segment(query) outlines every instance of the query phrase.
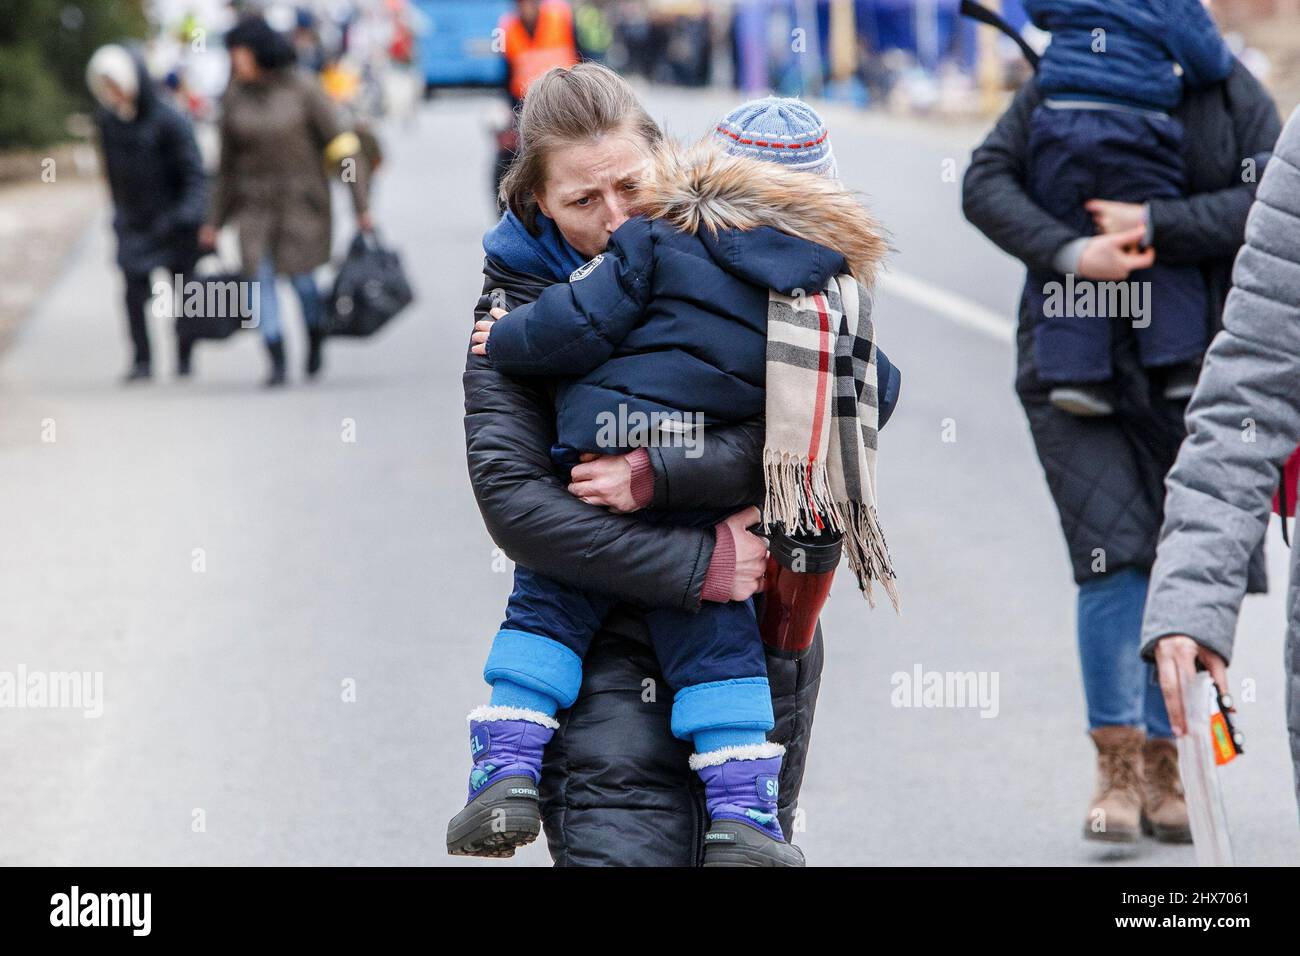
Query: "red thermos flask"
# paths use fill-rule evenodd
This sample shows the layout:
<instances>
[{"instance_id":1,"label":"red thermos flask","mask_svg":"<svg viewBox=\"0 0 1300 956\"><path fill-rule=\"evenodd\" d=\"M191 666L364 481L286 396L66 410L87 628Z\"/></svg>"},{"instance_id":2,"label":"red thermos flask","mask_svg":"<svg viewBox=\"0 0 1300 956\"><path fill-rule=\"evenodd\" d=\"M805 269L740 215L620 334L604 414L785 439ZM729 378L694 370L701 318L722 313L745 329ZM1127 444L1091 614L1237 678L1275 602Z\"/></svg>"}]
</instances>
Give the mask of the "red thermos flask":
<instances>
[{"instance_id":1,"label":"red thermos flask","mask_svg":"<svg viewBox=\"0 0 1300 956\"><path fill-rule=\"evenodd\" d=\"M771 531L760 631L764 643L775 655L793 659L801 657L812 644L819 615L827 600L833 576L841 555L842 534L828 529L820 535L788 534L778 525Z\"/></svg>"}]
</instances>

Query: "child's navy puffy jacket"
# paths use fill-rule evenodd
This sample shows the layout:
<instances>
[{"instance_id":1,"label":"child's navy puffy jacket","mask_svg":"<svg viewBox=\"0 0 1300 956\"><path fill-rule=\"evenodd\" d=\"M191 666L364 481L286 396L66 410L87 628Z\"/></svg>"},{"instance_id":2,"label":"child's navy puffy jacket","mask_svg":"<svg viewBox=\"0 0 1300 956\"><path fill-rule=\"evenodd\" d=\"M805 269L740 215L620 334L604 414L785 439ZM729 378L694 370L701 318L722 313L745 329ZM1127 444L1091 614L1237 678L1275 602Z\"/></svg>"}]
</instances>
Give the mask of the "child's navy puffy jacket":
<instances>
[{"instance_id":1,"label":"child's navy puffy jacket","mask_svg":"<svg viewBox=\"0 0 1300 956\"><path fill-rule=\"evenodd\" d=\"M579 451L613 451L597 439L604 413L669 413L701 414L705 424L740 421L763 415L768 288L792 295L798 290L821 290L829 279L846 270L844 255L768 227L694 234L679 231L664 221L635 217L614 232L606 252L575 272L569 282L547 288L535 302L522 306L494 325L487 350L493 366L508 374L574 376L560 383L557 399L559 444ZM897 393L899 374L878 351L882 425Z\"/></svg>"},{"instance_id":2,"label":"child's navy puffy jacket","mask_svg":"<svg viewBox=\"0 0 1300 956\"><path fill-rule=\"evenodd\" d=\"M1108 101L1164 110L1173 109L1180 101L1184 83L1199 88L1221 81L1231 72L1234 59L1200 0L1023 0L1026 11L1036 26L1053 34L1051 43L1038 68L1038 85L1044 95L1083 94ZM1181 78L1174 70L1175 62L1183 69Z\"/></svg>"}]
</instances>

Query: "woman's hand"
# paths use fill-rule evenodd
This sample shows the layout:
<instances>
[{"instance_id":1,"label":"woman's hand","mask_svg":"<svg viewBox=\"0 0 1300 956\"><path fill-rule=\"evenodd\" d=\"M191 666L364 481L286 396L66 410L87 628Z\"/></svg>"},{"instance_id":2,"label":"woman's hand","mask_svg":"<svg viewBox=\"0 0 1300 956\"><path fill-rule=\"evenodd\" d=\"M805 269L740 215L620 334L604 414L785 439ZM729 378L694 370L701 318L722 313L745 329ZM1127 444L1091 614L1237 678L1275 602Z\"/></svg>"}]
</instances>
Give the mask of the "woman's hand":
<instances>
[{"instance_id":1,"label":"woman's hand","mask_svg":"<svg viewBox=\"0 0 1300 956\"><path fill-rule=\"evenodd\" d=\"M730 598L734 601L744 601L763 589L767 560L767 543L765 539L751 533L748 528L758 522L761 516L758 508L752 506L727 518L723 523L731 532L735 546L735 571Z\"/></svg>"},{"instance_id":2,"label":"woman's hand","mask_svg":"<svg viewBox=\"0 0 1300 956\"><path fill-rule=\"evenodd\" d=\"M631 488L632 469L629 460L630 454L604 455L585 453L581 456L581 463L573 467L568 491L586 503L605 507L616 513L628 513L638 510Z\"/></svg>"},{"instance_id":3,"label":"woman's hand","mask_svg":"<svg viewBox=\"0 0 1300 956\"><path fill-rule=\"evenodd\" d=\"M490 336L492 326L496 320L508 314L506 310L497 307L490 310L488 319L480 320L475 323L475 330L472 334L471 339L472 346L470 351L474 354L487 356L487 343Z\"/></svg>"},{"instance_id":4,"label":"woman's hand","mask_svg":"<svg viewBox=\"0 0 1300 956\"><path fill-rule=\"evenodd\" d=\"M217 231L215 227L209 224L204 224L199 228L198 235L198 242L200 249L207 251L215 250L217 239Z\"/></svg>"},{"instance_id":5,"label":"woman's hand","mask_svg":"<svg viewBox=\"0 0 1300 956\"><path fill-rule=\"evenodd\" d=\"M1172 730L1178 737L1187 734L1187 722L1183 707L1183 689L1195 679L1195 664L1198 659L1203 663L1222 695L1228 696L1226 663L1220 655L1185 635L1171 635L1159 639L1155 646L1155 660L1160 684ZM1235 712L1235 707L1229 707L1230 712Z\"/></svg>"},{"instance_id":6,"label":"woman's hand","mask_svg":"<svg viewBox=\"0 0 1300 956\"><path fill-rule=\"evenodd\" d=\"M1139 226L1128 231L1091 237L1083 249L1077 269L1080 276L1089 280L1119 281L1127 279L1132 271L1151 267L1156 259L1154 247L1139 252L1138 247L1145 235L1145 226Z\"/></svg>"},{"instance_id":7,"label":"woman's hand","mask_svg":"<svg viewBox=\"0 0 1300 956\"><path fill-rule=\"evenodd\" d=\"M1090 213L1098 230L1104 234L1128 232L1139 227L1146 229L1146 210L1144 204L1092 199L1084 204L1085 209Z\"/></svg>"}]
</instances>

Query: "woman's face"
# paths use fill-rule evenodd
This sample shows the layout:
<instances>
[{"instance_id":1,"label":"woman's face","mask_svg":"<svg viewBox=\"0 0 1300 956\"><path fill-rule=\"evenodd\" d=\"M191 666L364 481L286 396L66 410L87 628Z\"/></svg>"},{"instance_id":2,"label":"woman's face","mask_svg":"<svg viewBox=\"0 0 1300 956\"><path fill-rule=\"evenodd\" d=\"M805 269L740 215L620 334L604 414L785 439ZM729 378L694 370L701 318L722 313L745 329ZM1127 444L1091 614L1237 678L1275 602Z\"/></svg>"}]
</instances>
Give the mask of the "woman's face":
<instances>
[{"instance_id":1,"label":"woman's face","mask_svg":"<svg viewBox=\"0 0 1300 956\"><path fill-rule=\"evenodd\" d=\"M643 140L633 132L617 132L553 150L548 158L546 183L536 199L542 212L554 221L567 242L582 255L591 258L603 252L612 233L636 212L634 201L636 184L648 163L649 153Z\"/></svg>"},{"instance_id":2,"label":"woman's face","mask_svg":"<svg viewBox=\"0 0 1300 956\"><path fill-rule=\"evenodd\" d=\"M127 92L112 79L105 77L102 81L100 96L104 106L123 120L129 122L135 118L137 105L135 96Z\"/></svg>"},{"instance_id":3,"label":"woman's face","mask_svg":"<svg viewBox=\"0 0 1300 956\"><path fill-rule=\"evenodd\" d=\"M255 82L259 77L261 71L257 64L252 50L246 47L236 46L229 50L231 70L234 77L241 82Z\"/></svg>"}]
</instances>

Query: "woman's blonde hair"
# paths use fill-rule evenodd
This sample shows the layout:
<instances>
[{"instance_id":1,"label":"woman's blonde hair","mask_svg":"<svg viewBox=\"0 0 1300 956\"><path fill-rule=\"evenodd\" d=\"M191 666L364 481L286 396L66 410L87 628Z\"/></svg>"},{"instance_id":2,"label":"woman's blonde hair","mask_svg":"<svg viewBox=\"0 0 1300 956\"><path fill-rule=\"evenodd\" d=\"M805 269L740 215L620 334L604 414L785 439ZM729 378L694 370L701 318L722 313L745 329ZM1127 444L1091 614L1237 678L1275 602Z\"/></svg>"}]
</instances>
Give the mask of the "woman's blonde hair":
<instances>
[{"instance_id":1,"label":"woman's blonde hair","mask_svg":"<svg viewBox=\"0 0 1300 956\"><path fill-rule=\"evenodd\" d=\"M613 132L626 131L642 139L649 150L662 141L662 132L641 105L631 87L618 74L600 64L584 62L569 68L553 68L529 86L519 117L519 152L502 180L499 199L521 219L530 232L536 233L537 193L545 185L549 157L557 149L593 140Z\"/></svg>"}]
</instances>

